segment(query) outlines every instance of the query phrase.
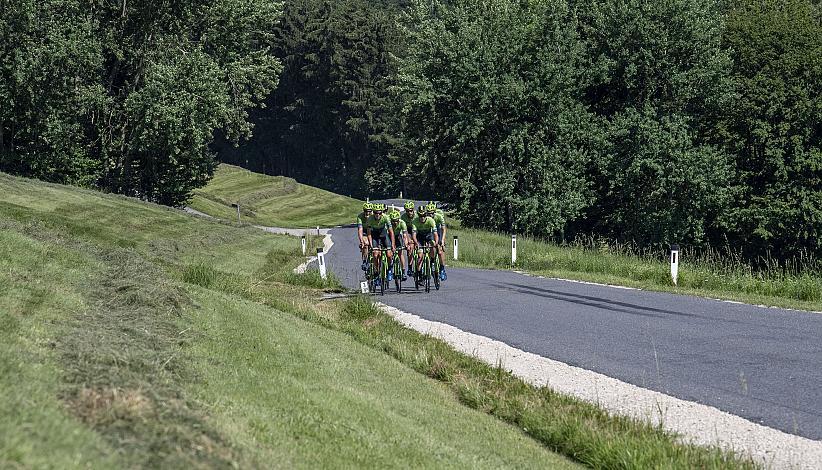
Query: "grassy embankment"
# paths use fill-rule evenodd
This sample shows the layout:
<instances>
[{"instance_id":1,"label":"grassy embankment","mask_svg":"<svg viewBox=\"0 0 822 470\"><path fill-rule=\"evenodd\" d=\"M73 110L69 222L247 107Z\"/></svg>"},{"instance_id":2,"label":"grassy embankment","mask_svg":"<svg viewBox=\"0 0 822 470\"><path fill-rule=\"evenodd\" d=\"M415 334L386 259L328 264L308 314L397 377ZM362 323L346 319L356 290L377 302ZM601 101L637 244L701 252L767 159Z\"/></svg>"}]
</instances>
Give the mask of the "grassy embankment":
<instances>
[{"instance_id":1,"label":"grassy embankment","mask_svg":"<svg viewBox=\"0 0 822 470\"><path fill-rule=\"evenodd\" d=\"M626 248L593 243L562 246L522 236L518 238L517 263L513 268L544 276L579 280L739 301L750 303L818 311L822 311L822 265L808 261L799 274L774 268L755 272L738 257L720 253L697 255L684 251L681 256L677 286L673 286L670 276L670 264L649 253L642 254ZM453 235L458 235L460 243L459 261L449 263L457 266L502 269L511 269L511 235L470 229L457 228L449 231L449 244Z\"/></svg>"},{"instance_id":2,"label":"grassy embankment","mask_svg":"<svg viewBox=\"0 0 822 470\"><path fill-rule=\"evenodd\" d=\"M242 466L323 467L355 466L474 467L562 467L575 465L553 451L598 468L737 468L751 465L714 450L682 445L662 430L608 415L595 406L524 384L509 374L458 353L441 342L400 326L364 299L321 302L321 293L335 283L322 281L313 273L295 277L290 268L300 261L297 240L184 216L176 211L113 196L0 175L0 368L0 393L0 467Z\"/></svg>"},{"instance_id":3,"label":"grassy embankment","mask_svg":"<svg viewBox=\"0 0 822 470\"><path fill-rule=\"evenodd\" d=\"M213 216L229 220L237 220L236 208L231 205L239 201L242 221L256 225L296 228L320 226L327 227L354 223L357 214L361 209L361 201L298 183L293 179L277 176L269 176L251 172L236 166L221 164L207 186L196 191L190 205L194 209Z\"/></svg>"},{"instance_id":4,"label":"grassy embankment","mask_svg":"<svg viewBox=\"0 0 822 470\"><path fill-rule=\"evenodd\" d=\"M134 200L0 175L0 395L0 468L253 467L488 467L574 466L512 426L459 404L448 386L427 378L346 334L299 319L295 312L346 318L346 302L319 302L323 282L315 276L294 276L289 270L301 260L297 239L270 235L253 228L236 228Z\"/></svg>"}]
</instances>

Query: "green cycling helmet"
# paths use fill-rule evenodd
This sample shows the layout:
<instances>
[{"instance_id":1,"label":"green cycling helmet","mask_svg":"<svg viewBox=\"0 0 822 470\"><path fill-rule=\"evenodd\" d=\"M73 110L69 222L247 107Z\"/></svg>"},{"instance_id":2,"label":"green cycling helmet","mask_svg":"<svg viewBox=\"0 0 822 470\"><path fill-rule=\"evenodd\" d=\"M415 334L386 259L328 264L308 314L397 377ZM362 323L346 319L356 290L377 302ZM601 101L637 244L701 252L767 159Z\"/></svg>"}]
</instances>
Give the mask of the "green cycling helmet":
<instances>
[{"instance_id":1,"label":"green cycling helmet","mask_svg":"<svg viewBox=\"0 0 822 470\"><path fill-rule=\"evenodd\" d=\"M367 211L372 210L372 204L369 202L365 202L362 206L363 211Z\"/></svg>"},{"instance_id":2,"label":"green cycling helmet","mask_svg":"<svg viewBox=\"0 0 822 470\"><path fill-rule=\"evenodd\" d=\"M392 221L399 221L401 216L401 213L397 210L395 210L390 213L390 217Z\"/></svg>"},{"instance_id":3,"label":"green cycling helmet","mask_svg":"<svg viewBox=\"0 0 822 470\"><path fill-rule=\"evenodd\" d=\"M437 210L436 204L434 202L430 202L424 207L426 207L426 211L431 212L433 212Z\"/></svg>"},{"instance_id":4,"label":"green cycling helmet","mask_svg":"<svg viewBox=\"0 0 822 470\"><path fill-rule=\"evenodd\" d=\"M385 204L379 203L375 203L373 204L372 205L372 210L374 211L378 211L382 212L385 211Z\"/></svg>"},{"instance_id":5,"label":"green cycling helmet","mask_svg":"<svg viewBox=\"0 0 822 470\"><path fill-rule=\"evenodd\" d=\"M415 208L415 204L414 202L409 200L405 202L404 207L407 210L412 210Z\"/></svg>"}]
</instances>

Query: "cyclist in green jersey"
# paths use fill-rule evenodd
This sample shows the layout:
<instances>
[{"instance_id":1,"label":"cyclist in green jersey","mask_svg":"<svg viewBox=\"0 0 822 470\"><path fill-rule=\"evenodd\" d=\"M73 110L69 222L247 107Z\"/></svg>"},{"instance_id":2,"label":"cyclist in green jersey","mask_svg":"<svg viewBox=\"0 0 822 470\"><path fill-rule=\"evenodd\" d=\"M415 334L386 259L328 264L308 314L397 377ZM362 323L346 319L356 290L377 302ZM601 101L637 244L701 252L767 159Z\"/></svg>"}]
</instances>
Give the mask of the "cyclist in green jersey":
<instances>
[{"instance_id":1,"label":"cyclist in green jersey","mask_svg":"<svg viewBox=\"0 0 822 470\"><path fill-rule=\"evenodd\" d=\"M368 251L367 238L364 232L364 225L366 221L371 214L372 210L372 203L367 202L362 205L363 211L357 215L357 230L362 260L362 269L363 271L367 270L367 261Z\"/></svg>"},{"instance_id":2,"label":"cyclist in green jersey","mask_svg":"<svg viewBox=\"0 0 822 470\"><path fill-rule=\"evenodd\" d=\"M374 260L374 268L378 273L382 254L380 248L387 249L386 254L388 258L388 266L392 265L393 253L394 232L389 217L384 214L385 208L385 204L379 203L375 203L372 207L373 214L366 220L365 227L367 231L368 240L369 244L372 248ZM388 282L393 280L393 272L389 268L387 278ZM381 280L376 279L376 285L380 286Z\"/></svg>"},{"instance_id":3,"label":"cyclist in green jersey","mask_svg":"<svg viewBox=\"0 0 822 470\"><path fill-rule=\"evenodd\" d=\"M436 223L433 218L428 215L424 206L420 206L420 209L418 217L414 219L414 223L416 231L416 240L417 246L421 248L428 243L432 243L430 254L431 257L436 256L435 250L439 242L436 227ZM418 264L415 268L419 270L422 269L422 257L420 257Z\"/></svg>"},{"instance_id":4,"label":"cyclist in green jersey","mask_svg":"<svg viewBox=\"0 0 822 470\"><path fill-rule=\"evenodd\" d=\"M438 236L438 241L437 248L441 269L439 274L442 281L447 280L447 275L445 271L445 240L446 226L443 212L437 208L435 203L430 202L426 206L426 211L428 215L434 219Z\"/></svg>"},{"instance_id":5,"label":"cyclist in green jersey","mask_svg":"<svg viewBox=\"0 0 822 470\"><path fill-rule=\"evenodd\" d=\"M407 228L409 236L409 243L408 247L409 253L416 249L416 228L413 220L417 217L417 213L415 209L415 205L413 201L406 201L404 205L404 211L400 218L404 222ZM413 275L413 266L409 265L407 275L409 276Z\"/></svg>"},{"instance_id":6,"label":"cyclist in green jersey","mask_svg":"<svg viewBox=\"0 0 822 470\"><path fill-rule=\"evenodd\" d=\"M391 212L390 217L394 235L394 245L400 258L403 271L402 278L403 282L407 280L407 276L408 260L404 249L410 245L408 231L406 224L401 218L401 214L397 209Z\"/></svg>"}]
</instances>

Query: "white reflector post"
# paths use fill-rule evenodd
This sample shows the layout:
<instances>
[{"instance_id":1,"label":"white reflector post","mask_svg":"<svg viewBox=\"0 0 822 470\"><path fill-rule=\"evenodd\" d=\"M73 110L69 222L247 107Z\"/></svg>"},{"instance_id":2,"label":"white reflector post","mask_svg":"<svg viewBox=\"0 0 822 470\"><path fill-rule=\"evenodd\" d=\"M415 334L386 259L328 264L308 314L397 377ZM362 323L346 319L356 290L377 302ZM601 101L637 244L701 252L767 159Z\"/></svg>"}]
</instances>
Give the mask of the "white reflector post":
<instances>
[{"instance_id":1,"label":"white reflector post","mask_svg":"<svg viewBox=\"0 0 822 470\"><path fill-rule=\"evenodd\" d=\"M320 234L320 227L318 226L316 227L317 233L318 237Z\"/></svg>"},{"instance_id":2,"label":"white reflector post","mask_svg":"<svg viewBox=\"0 0 822 470\"><path fill-rule=\"evenodd\" d=\"M304 234L301 239L301 243L302 253L304 257L306 253L306 238Z\"/></svg>"},{"instance_id":3,"label":"white reflector post","mask_svg":"<svg viewBox=\"0 0 822 470\"><path fill-rule=\"evenodd\" d=\"M317 248L317 254L319 270L322 279L326 279L327 275L326 272L326 268L324 256L323 248Z\"/></svg>"},{"instance_id":4,"label":"white reflector post","mask_svg":"<svg viewBox=\"0 0 822 470\"><path fill-rule=\"evenodd\" d=\"M361 293L364 294L368 294L369 292L369 288L368 281L363 281L361 282L360 283L361 289Z\"/></svg>"},{"instance_id":5,"label":"white reflector post","mask_svg":"<svg viewBox=\"0 0 822 470\"><path fill-rule=\"evenodd\" d=\"M677 285L678 277L679 251L680 252L678 245L674 244L675 245L671 245L670 261L671 267L671 277L674 285Z\"/></svg>"},{"instance_id":6,"label":"white reflector post","mask_svg":"<svg viewBox=\"0 0 822 470\"><path fill-rule=\"evenodd\" d=\"M516 235L512 235L512 253L511 257L512 261L512 265L516 264L517 258L517 244Z\"/></svg>"},{"instance_id":7,"label":"white reflector post","mask_svg":"<svg viewBox=\"0 0 822 470\"><path fill-rule=\"evenodd\" d=\"M453 245L454 243L453 252L453 256L454 260L458 260L459 249L458 242L458 237L454 235L453 240Z\"/></svg>"},{"instance_id":8,"label":"white reflector post","mask_svg":"<svg viewBox=\"0 0 822 470\"><path fill-rule=\"evenodd\" d=\"M241 211L239 202L237 203L233 203L232 206L237 208L238 224L242 225L241 224Z\"/></svg>"}]
</instances>

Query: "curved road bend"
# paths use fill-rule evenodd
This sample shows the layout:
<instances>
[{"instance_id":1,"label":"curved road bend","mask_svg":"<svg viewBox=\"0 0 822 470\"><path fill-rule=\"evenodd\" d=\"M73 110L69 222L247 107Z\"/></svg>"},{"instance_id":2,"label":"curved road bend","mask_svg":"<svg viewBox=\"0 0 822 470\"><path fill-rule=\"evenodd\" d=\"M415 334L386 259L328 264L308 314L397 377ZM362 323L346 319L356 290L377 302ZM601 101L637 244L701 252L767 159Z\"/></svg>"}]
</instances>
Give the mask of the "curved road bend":
<instances>
[{"instance_id":1,"label":"curved road bend","mask_svg":"<svg viewBox=\"0 0 822 470\"><path fill-rule=\"evenodd\" d=\"M714 407L770 427L816 440L822 439L822 314L765 308L672 294L623 289L530 277L506 271L451 268L442 290L427 295L406 287L401 295L393 292L380 298L382 302L433 321L447 323L466 331L495 339L526 351L610 376L632 384ZM327 264L349 288L357 289L361 275L355 228L332 229L334 245L327 257Z\"/></svg>"}]
</instances>

